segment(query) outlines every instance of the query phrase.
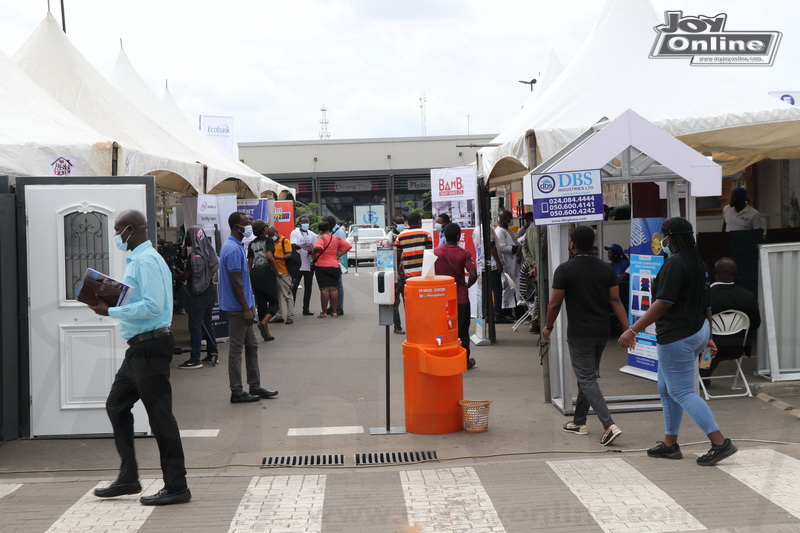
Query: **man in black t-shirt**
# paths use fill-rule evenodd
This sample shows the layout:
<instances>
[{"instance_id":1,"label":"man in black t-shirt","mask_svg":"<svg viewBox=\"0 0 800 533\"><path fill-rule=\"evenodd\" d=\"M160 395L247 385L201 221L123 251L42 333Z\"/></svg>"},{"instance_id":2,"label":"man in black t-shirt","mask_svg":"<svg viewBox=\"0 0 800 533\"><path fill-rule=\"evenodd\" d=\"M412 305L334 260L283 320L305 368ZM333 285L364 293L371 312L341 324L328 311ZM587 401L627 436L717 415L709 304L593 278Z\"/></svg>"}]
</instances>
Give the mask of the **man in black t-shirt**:
<instances>
[{"instance_id":1,"label":"man in black t-shirt","mask_svg":"<svg viewBox=\"0 0 800 533\"><path fill-rule=\"evenodd\" d=\"M603 424L604 431L599 441L604 447L610 444L623 433L614 423L597 381L600 360L609 337L609 312L613 311L625 330L629 329L628 319L619 297L618 279L612 268L594 255L593 248L595 233L590 226L580 226L571 231L569 245L572 258L555 269L546 323L542 333L545 340L549 339L562 304L566 300L568 324L567 335L571 361L579 389L573 420L561 427L565 431L581 435L587 434L586 419L590 406Z\"/></svg>"},{"instance_id":2,"label":"man in black t-shirt","mask_svg":"<svg viewBox=\"0 0 800 533\"><path fill-rule=\"evenodd\" d=\"M277 279L278 274L274 261L274 242L266 236L267 224L262 220L257 220L252 223L255 239L249 243L247 256L252 287L257 309L259 322L257 324L262 337L266 341L274 340L269 331L269 320L279 312L279 303Z\"/></svg>"}]
</instances>

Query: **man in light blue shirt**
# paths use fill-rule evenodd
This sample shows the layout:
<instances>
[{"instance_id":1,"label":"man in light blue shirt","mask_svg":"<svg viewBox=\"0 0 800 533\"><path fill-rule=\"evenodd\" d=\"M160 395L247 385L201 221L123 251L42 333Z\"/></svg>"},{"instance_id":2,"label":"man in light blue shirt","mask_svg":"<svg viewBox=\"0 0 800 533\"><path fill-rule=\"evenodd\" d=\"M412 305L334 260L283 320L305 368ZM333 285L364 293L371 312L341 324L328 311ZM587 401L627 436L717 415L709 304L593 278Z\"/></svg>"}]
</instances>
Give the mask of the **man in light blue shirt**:
<instances>
[{"instance_id":1,"label":"man in light blue shirt","mask_svg":"<svg viewBox=\"0 0 800 533\"><path fill-rule=\"evenodd\" d=\"M98 298L98 304L90 307L99 315L110 316L119 320L121 336L127 340L129 346L105 404L113 430L116 447L121 458L121 466L117 480L108 487L94 490L96 496L106 498L141 492L134 446L134 421L131 411L135 402L141 399L148 414L149 422L159 448L164 484L164 488L152 496L142 496L139 501L144 505L165 505L188 502L192 497L186 482L185 460L178 426L172 411L172 393L169 378L171 361L175 344L170 327L172 315L172 278L166 263L153 247L147 236L147 222L143 212L128 210L119 214L115 222L115 245L122 251L133 251L126 260L126 268L122 282L134 288L128 301L122 306L109 308L103 300Z\"/></svg>"},{"instance_id":2,"label":"man in light blue shirt","mask_svg":"<svg viewBox=\"0 0 800 533\"><path fill-rule=\"evenodd\" d=\"M255 303L247 260L247 251L242 239L252 235L252 219L246 214L238 211L231 214L228 221L231 235L223 245L220 252L219 289L219 307L228 314L229 344L228 366L231 403L246 403L274 397L278 392L262 388L260 384L260 372L258 360L258 342L252 327L256 321L253 310ZM249 393L244 391L242 382L241 369L242 350L244 346L245 360Z\"/></svg>"}]
</instances>

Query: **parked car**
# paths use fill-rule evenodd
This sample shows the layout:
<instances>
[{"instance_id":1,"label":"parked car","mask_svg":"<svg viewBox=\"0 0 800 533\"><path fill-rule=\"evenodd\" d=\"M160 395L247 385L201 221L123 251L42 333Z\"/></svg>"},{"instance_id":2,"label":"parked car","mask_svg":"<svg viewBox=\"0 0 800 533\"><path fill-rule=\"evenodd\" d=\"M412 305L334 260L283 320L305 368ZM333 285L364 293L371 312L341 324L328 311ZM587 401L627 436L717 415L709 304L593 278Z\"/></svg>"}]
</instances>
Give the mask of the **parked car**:
<instances>
[{"instance_id":1,"label":"parked car","mask_svg":"<svg viewBox=\"0 0 800 533\"><path fill-rule=\"evenodd\" d=\"M349 265L354 265L356 261L369 261L374 262L376 257L376 251L381 242L385 239L386 235L385 230L377 226L371 227L359 226L357 230L353 229L347 239L352 247L348 255L348 261ZM357 242L355 240L355 235L359 236Z\"/></svg>"}]
</instances>

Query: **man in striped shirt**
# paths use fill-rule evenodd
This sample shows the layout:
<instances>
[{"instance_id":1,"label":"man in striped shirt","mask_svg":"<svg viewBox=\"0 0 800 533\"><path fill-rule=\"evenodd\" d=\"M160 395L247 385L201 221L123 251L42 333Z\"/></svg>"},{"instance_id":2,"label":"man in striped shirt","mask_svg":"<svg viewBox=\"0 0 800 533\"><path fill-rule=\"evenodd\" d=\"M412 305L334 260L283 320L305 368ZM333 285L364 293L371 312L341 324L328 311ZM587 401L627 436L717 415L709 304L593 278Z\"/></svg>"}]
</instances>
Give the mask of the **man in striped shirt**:
<instances>
[{"instance_id":1,"label":"man in striped shirt","mask_svg":"<svg viewBox=\"0 0 800 533\"><path fill-rule=\"evenodd\" d=\"M421 275L423 260L424 249L432 249L433 245L432 239L428 232L422 229L421 230L422 218L418 212L412 212L408 218L408 224L409 228L401 232L395 239L395 245L401 256L401 270L400 274L406 279L413 276Z\"/></svg>"}]
</instances>

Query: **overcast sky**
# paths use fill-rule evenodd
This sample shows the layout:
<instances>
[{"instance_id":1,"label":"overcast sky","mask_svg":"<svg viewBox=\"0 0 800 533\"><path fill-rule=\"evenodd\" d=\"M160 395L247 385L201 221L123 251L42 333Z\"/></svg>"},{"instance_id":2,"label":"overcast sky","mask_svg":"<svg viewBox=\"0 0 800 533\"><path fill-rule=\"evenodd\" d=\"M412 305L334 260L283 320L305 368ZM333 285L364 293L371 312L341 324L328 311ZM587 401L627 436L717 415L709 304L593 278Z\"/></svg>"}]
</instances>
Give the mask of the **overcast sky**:
<instances>
[{"instance_id":1,"label":"overcast sky","mask_svg":"<svg viewBox=\"0 0 800 533\"><path fill-rule=\"evenodd\" d=\"M110 77L121 39L134 66L159 97L168 78L170 90L187 117L196 122L198 114L234 116L235 137L238 142L319 139L321 107L326 105L331 139L417 136L422 134L420 95L425 92L426 135L480 134L499 133L524 103L530 88L517 82L537 77L544 68L551 47L565 66L582 44L604 2L600 0L150 0L65 0L67 36L100 73ZM683 9L686 15L728 13L727 30L779 30L783 36L774 67L731 69L735 75L765 90L800 90L800 13L789 0L652 0L657 11ZM48 0L0 0L0 51L12 56L46 15ZM50 0L54 17L61 22L60 0Z\"/></svg>"}]
</instances>

